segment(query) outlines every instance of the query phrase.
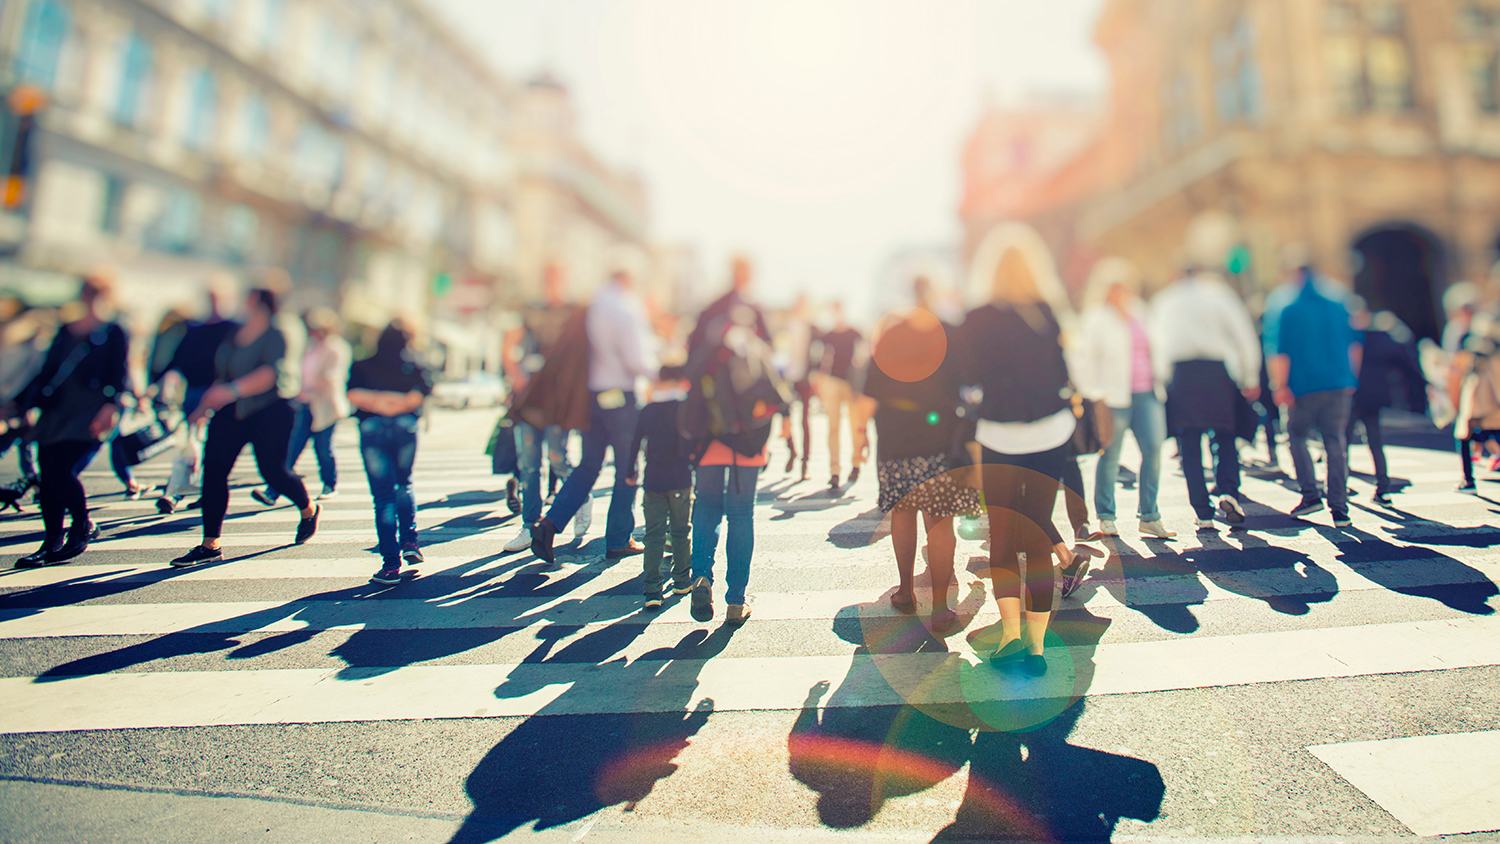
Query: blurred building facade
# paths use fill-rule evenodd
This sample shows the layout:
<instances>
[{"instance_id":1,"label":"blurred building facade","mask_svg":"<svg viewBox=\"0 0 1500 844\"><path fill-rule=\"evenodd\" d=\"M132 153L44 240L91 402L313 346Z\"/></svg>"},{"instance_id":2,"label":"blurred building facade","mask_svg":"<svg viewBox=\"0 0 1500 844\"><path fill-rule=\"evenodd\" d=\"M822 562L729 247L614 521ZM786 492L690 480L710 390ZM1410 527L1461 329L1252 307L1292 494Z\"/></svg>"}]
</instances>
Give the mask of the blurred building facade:
<instances>
[{"instance_id":1,"label":"blurred building facade","mask_svg":"<svg viewBox=\"0 0 1500 844\"><path fill-rule=\"evenodd\" d=\"M466 367L496 368L500 344L493 326L504 308L537 295L541 264L555 260L583 279L598 275L607 249L622 243L645 247L646 197L640 181L603 167L576 139L566 89L550 80L521 86L499 76L419 0L10 0L0 6L0 81L7 90L33 85L47 96L31 138L28 188L23 201L0 216L0 285L40 299L72 274L103 264L117 268L125 300L143 323L169 307L202 300L205 279L218 272L248 282L266 267L284 267L293 279L293 305L333 304L356 324L376 325L398 314L429 324L433 337ZM15 116L3 136L14 147Z\"/></svg>"},{"instance_id":2,"label":"blurred building facade","mask_svg":"<svg viewBox=\"0 0 1500 844\"><path fill-rule=\"evenodd\" d=\"M967 226L998 218L1031 219L1058 250L1071 284L1097 255L1118 254L1137 261L1156 285L1171 279L1184 261L1214 258L1183 252L1191 223L1211 214L1231 223L1235 268L1247 294L1281 280L1280 256L1291 243L1304 247L1323 270L1350 281L1376 307L1393 309L1421 334L1432 336L1442 324L1438 297L1453 280L1483 280L1496 258L1500 226L1500 2L1474 0L1107 0L1094 33L1107 58L1111 81L1097 128L1077 155L1035 177L1013 195L987 195L960 210ZM965 157L965 182L974 185L982 176Z\"/></svg>"}]
</instances>

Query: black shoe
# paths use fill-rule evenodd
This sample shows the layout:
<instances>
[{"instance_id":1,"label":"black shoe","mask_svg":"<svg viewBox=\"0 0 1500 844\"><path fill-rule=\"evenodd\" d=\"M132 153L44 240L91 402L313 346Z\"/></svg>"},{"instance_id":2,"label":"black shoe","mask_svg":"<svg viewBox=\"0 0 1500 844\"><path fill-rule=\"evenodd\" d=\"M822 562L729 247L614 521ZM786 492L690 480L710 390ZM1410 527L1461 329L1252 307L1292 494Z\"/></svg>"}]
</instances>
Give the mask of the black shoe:
<instances>
[{"instance_id":1,"label":"black shoe","mask_svg":"<svg viewBox=\"0 0 1500 844\"><path fill-rule=\"evenodd\" d=\"M1334 528L1349 528L1353 526L1348 511L1344 510L1333 510L1331 514Z\"/></svg>"},{"instance_id":2,"label":"black shoe","mask_svg":"<svg viewBox=\"0 0 1500 844\"><path fill-rule=\"evenodd\" d=\"M222 550L218 548L208 548L201 545L195 547L185 554L171 561L172 566L178 568L190 567L201 563L222 561Z\"/></svg>"},{"instance_id":3,"label":"black shoe","mask_svg":"<svg viewBox=\"0 0 1500 844\"><path fill-rule=\"evenodd\" d=\"M384 565L377 573L369 578L372 583L387 585L397 584L401 582L400 566L400 562L392 562Z\"/></svg>"},{"instance_id":4,"label":"black shoe","mask_svg":"<svg viewBox=\"0 0 1500 844\"><path fill-rule=\"evenodd\" d=\"M43 566L47 564L47 559L54 553L63 547L65 541L60 537L45 539L37 551L17 559L14 565L17 568L27 568Z\"/></svg>"},{"instance_id":5,"label":"black shoe","mask_svg":"<svg viewBox=\"0 0 1500 844\"><path fill-rule=\"evenodd\" d=\"M170 497L161 497L156 502L156 506L159 512L164 515L172 514L176 509L178 505L178 499Z\"/></svg>"},{"instance_id":6,"label":"black shoe","mask_svg":"<svg viewBox=\"0 0 1500 844\"><path fill-rule=\"evenodd\" d=\"M1393 502L1388 493L1384 492L1376 492L1372 499L1375 504L1385 507L1393 507Z\"/></svg>"},{"instance_id":7,"label":"black shoe","mask_svg":"<svg viewBox=\"0 0 1500 844\"><path fill-rule=\"evenodd\" d=\"M313 515L300 519L294 541L294 545L300 545L305 543L313 537L316 532L321 511L321 505L313 504Z\"/></svg>"},{"instance_id":8,"label":"black shoe","mask_svg":"<svg viewBox=\"0 0 1500 844\"><path fill-rule=\"evenodd\" d=\"M409 564L416 564L424 562L424 558L416 541L402 544L401 555L401 560Z\"/></svg>"},{"instance_id":9,"label":"black shoe","mask_svg":"<svg viewBox=\"0 0 1500 844\"><path fill-rule=\"evenodd\" d=\"M49 565L69 562L79 556L86 551L91 539L98 538L98 527L90 524L90 531L86 534L75 536L70 536L62 546L52 553L46 556L45 563Z\"/></svg>"},{"instance_id":10,"label":"black shoe","mask_svg":"<svg viewBox=\"0 0 1500 844\"><path fill-rule=\"evenodd\" d=\"M512 477L507 482L506 488L507 504L509 511L513 514L519 513L523 507L519 497L519 483L516 478Z\"/></svg>"},{"instance_id":11,"label":"black shoe","mask_svg":"<svg viewBox=\"0 0 1500 844\"><path fill-rule=\"evenodd\" d=\"M1025 654L1025 646L1021 639L1017 638L1003 644L987 657L988 662L993 666L997 667L1021 659Z\"/></svg>"},{"instance_id":12,"label":"black shoe","mask_svg":"<svg viewBox=\"0 0 1500 844\"><path fill-rule=\"evenodd\" d=\"M267 489L258 488L252 491L251 495L253 499L265 506L274 506L276 502L277 498L276 494Z\"/></svg>"},{"instance_id":13,"label":"black shoe","mask_svg":"<svg viewBox=\"0 0 1500 844\"><path fill-rule=\"evenodd\" d=\"M692 588L690 613L693 619L700 622L708 622L712 620L714 615L712 599L712 585L706 577L699 577L694 583Z\"/></svg>"},{"instance_id":14,"label":"black shoe","mask_svg":"<svg viewBox=\"0 0 1500 844\"><path fill-rule=\"evenodd\" d=\"M830 480L829 485L829 489L837 491L840 487L839 479L838 475L833 475Z\"/></svg>"},{"instance_id":15,"label":"black shoe","mask_svg":"<svg viewBox=\"0 0 1500 844\"><path fill-rule=\"evenodd\" d=\"M645 549L643 545L633 539L631 539L625 547L617 549L610 549L606 551L606 559L621 559L642 554Z\"/></svg>"},{"instance_id":16,"label":"black shoe","mask_svg":"<svg viewBox=\"0 0 1500 844\"><path fill-rule=\"evenodd\" d=\"M857 482L860 474L860 468L855 466L848 475L846 482L848 485L852 485Z\"/></svg>"},{"instance_id":17,"label":"black shoe","mask_svg":"<svg viewBox=\"0 0 1500 844\"><path fill-rule=\"evenodd\" d=\"M1048 667L1044 656L1039 654L1028 654L1025 658L1023 664L1024 672L1033 677L1039 677L1044 676L1047 672Z\"/></svg>"},{"instance_id":18,"label":"black shoe","mask_svg":"<svg viewBox=\"0 0 1500 844\"><path fill-rule=\"evenodd\" d=\"M1089 572L1088 557L1081 554L1075 554L1076 559L1072 566L1062 572L1062 576L1060 588L1060 598L1070 598L1079 588Z\"/></svg>"},{"instance_id":19,"label":"black shoe","mask_svg":"<svg viewBox=\"0 0 1500 844\"><path fill-rule=\"evenodd\" d=\"M202 497L193 501L186 505L186 509L192 510L193 509L202 509Z\"/></svg>"},{"instance_id":20,"label":"black shoe","mask_svg":"<svg viewBox=\"0 0 1500 844\"><path fill-rule=\"evenodd\" d=\"M550 565L555 562L553 544L558 531L556 527L549 519L544 517L531 527L531 549L534 555Z\"/></svg>"},{"instance_id":21,"label":"black shoe","mask_svg":"<svg viewBox=\"0 0 1500 844\"><path fill-rule=\"evenodd\" d=\"M1299 504L1290 511L1290 515L1300 518L1324 510L1324 504L1321 498L1317 496L1304 496Z\"/></svg>"}]
</instances>

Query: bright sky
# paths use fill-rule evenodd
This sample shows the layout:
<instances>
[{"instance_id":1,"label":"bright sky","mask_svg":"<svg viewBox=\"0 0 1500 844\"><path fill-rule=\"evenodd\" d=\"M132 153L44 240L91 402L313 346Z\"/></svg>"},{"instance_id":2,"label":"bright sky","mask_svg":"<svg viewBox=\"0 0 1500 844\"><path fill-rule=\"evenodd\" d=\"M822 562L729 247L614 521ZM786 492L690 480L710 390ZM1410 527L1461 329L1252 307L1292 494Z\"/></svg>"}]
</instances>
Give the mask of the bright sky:
<instances>
[{"instance_id":1,"label":"bright sky","mask_svg":"<svg viewBox=\"0 0 1500 844\"><path fill-rule=\"evenodd\" d=\"M770 304L788 300L801 288L821 299L842 296L856 312L868 305L874 276L892 253L903 248L953 243L958 238L959 152L989 90L1006 100L1034 91L1099 91L1106 73L1090 34L1102 0L486 0L431 0L506 74L519 80L549 68L571 87L585 140L606 162L641 170L648 184L656 238L696 243L714 287L727 277L727 254L742 249L757 259L759 296Z\"/></svg>"}]
</instances>

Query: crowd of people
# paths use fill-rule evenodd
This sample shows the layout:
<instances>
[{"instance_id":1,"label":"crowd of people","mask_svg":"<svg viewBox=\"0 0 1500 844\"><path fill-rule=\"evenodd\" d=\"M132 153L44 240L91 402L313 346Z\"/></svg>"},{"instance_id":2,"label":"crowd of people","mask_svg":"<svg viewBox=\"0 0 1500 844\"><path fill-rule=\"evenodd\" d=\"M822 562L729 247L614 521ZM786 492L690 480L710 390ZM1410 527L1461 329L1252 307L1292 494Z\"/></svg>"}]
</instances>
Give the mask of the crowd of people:
<instances>
[{"instance_id":1,"label":"crowd of people","mask_svg":"<svg viewBox=\"0 0 1500 844\"><path fill-rule=\"evenodd\" d=\"M1475 490L1473 463L1500 451L1500 313L1471 285L1448 291L1449 331L1426 351L1392 313L1369 313L1349 289L1300 259L1288 262L1286 283L1250 305L1214 267L1190 266L1147 301L1142 274L1122 258L1099 261L1084 287L1076 314L1043 240L1022 225L1002 225L989 235L974 258L962 320L946 321L928 278L914 279L911 301L863 334L834 302L819 316L806 296L770 319L756 303L750 259L733 259L727 292L704 309L681 338L656 331L628 269L615 270L585 305L569 299L561 266L546 270L542 295L502 337L502 360L512 395L495 435L516 453L507 498L520 515L520 530L501 549L553 563L559 535L589 531L593 493L609 454L615 464L602 540L606 559L641 556L644 608L658 611L670 595L687 596L693 619L711 621L717 591L731 626L749 619L757 487L779 442L787 448L785 472L809 481L815 401L827 418L828 494L843 495L873 455L880 511L888 514L898 583L889 601L902 614L927 609L930 630L948 636L961 624L950 603L958 519L987 526L989 574L1001 621L974 640L989 660L1041 675L1051 612L1087 575L1087 558L1071 545L1121 534L1117 490L1126 433L1137 444L1137 533L1154 542L1177 538L1159 506L1165 443L1174 439L1197 532L1245 524L1240 443L1265 439L1268 466L1278 466L1278 432L1284 423L1301 500L1289 513L1301 519L1327 509L1336 528L1350 527L1348 449L1360 428L1377 470L1373 502L1388 507L1395 492L1383 453L1382 410L1394 406L1454 422L1465 492ZM14 505L34 486L45 526L41 546L16 566L54 565L78 558L97 535L79 475L107 441L117 473L133 498L147 493L129 469L144 453L118 432L122 413L155 413L175 464L156 507L175 513L196 477L202 540L170 564L184 567L219 561L231 470L248 444L265 485L252 493L266 507L285 497L300 512L294 543L314 537L323 501L339 492L332 432L352 413L374 505L381 584L396 584L421 557L411 479L423 406L434 382L409 325L393 320L357 358L334 312L285 313L286 282L252 288L232 320L218 289L203 320L175 312L162 322L138 386L106 275L92 275L50 329L39 310L5 304L0 447L18 451L23 479L5 492ZM314 496L293 467L311 441L322 491ZM1095 452L1092 529L1078 461ZM921 601L914 570L924 531L929 589ZM1062 493L1072 534L1065 538L1052 514ZM644 542L636 539L637 490L643 492Z\"/></svg>"}]
</instances>

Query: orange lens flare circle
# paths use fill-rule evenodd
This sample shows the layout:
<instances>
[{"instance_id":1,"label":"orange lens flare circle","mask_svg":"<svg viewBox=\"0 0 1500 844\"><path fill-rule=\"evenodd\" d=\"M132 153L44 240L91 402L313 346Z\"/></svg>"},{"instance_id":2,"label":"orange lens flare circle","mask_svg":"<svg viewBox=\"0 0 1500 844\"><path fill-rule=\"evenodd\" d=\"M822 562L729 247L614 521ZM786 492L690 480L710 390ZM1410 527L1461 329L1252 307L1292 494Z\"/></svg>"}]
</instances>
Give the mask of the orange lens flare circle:
<instances>
[{"instance_id":1,"label":"orange lens flare circle","mask_svg":"<svg viewBox=\"0 0 1500 844\"><path fill-rule=\"evenodd\" d=\"M894 380L907 383L921 381L936 372L946 357L948 342L946 331L940 318L923 308L910 307L893 310L884 315L877 325L871 358L881 371Z\"/></svg>"}]
</instances>

